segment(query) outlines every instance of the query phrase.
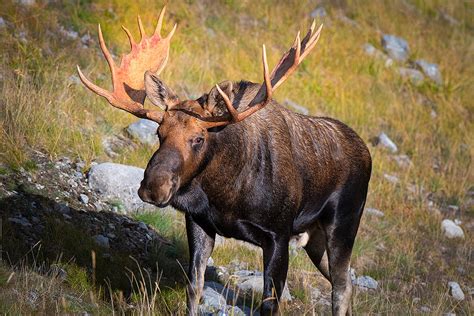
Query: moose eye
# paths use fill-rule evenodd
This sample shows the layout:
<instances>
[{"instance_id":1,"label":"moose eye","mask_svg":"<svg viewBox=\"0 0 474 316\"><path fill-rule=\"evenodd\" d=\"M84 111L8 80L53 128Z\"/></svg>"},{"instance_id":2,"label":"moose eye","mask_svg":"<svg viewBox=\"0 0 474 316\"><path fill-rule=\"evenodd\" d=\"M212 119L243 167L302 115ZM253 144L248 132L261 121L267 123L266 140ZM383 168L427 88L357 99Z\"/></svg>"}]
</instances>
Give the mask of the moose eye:
<instances>
[{"instance_id":1,"label":"moose eye","mask_svg":"<svg viewBox=\"0 0 474 316\"><path fill-rule=\"evenodd\" d=\"M197 137L193 139L192 144L193 146L197 146L202 145L203 141L204 143L204 138L202 137Z\"/></svg>"}]
</instances>

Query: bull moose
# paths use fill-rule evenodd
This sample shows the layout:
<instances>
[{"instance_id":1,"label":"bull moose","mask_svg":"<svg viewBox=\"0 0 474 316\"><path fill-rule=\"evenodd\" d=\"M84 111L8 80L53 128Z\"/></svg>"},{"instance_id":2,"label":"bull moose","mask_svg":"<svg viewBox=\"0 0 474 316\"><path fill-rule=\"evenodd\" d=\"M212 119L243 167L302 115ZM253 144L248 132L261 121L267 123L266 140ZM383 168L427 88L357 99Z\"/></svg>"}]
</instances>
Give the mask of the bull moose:
<instances>
[{"instance_id":1,"label":"bull moose","mask_svg":"<svg viewBox=\"0 0 474 316\"><path fill-rule=\"evenodd\" d=\"M220 83L196 100L181 100L158 76L167 63L171 39L176 29L176 25L165 38L160 35L165 8L163 8L152 36L146 36L140 17L138 23L142 39L137 44L127 28L123 27L130 41L131 52L123 57L118 67L107 48L99 25L99 44L111 71L113 86L112 92L99 87L86 78L78 67L78 73L85 86L108 101L113 106L139 117L157 122L160 146L149 161L138 193L142 200L160 207L170 205L184 212L190 256L187 292L187 310L190 315L196 315L203 287L206 264L213 249L216 234L249 242L263 249L264 277L263 299L260 309L262 315L278 314L278 302L286 280L289 257L289 240L295 236L300 236L305 250L317 268L332 283L332 311L334 315L350 314L352 286L348 271L352 249L365 203L371 171L371 157L365 144L353 130L338 120L325 117L314 117L295 113L278 104L272 97L274 90L286 80L315 46L320 36L322 25L316 31L314 22L303 40L298 34L293 44L270 74L264 45L262 51L264 81L262 85L246 81ZM144 108L145 98L163 111Z\"/></svg>"}]
</instances>

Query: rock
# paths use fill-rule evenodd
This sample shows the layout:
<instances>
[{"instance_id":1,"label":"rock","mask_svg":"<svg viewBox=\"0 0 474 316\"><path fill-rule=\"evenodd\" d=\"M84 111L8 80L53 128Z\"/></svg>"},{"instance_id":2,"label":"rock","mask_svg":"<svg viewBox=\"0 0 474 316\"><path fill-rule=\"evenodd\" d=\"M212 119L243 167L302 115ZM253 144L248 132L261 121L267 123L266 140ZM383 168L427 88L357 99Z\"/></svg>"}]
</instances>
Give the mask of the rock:
<instances>
[{"instance_id":1,"label":"rock","mask_svg":"<svg viewBox=\"0 0 474 316\"><path fill-rule=\"evenodd\" d=\"M148 226L143 222L139 222L138 224L139 228L143 229L144 230L148 231Z\"/></svg>"},{"instance_id":2,"label":"rock","mask_svg":"<svg viewBox=\"0 0 474 316\"><path fill-rule=\"evenodd\" d=\"M2 29L6 28L7 25L6 24L5 19L4 21L3 17L0 17L0 29Z\"/></svg>"},{"instance_id":3,"label":"rock","mask_svg":"<svg viewBox=\"0 0 474 316\"><path fill-rule=\"evenodd\" d=\"M353 283L355 286L356 284L359 288L368 289L372 289L376 290L378 287L378 283L376 280L369 276L358 276Z\"/></svg>"},{"instance_id":4,"label":"rock","mask_svg":"<svg viewBox=\"0 0 474 316\"><path fill-rule=\"evenodd\" d=\"M385 174L383 175L386 180L391 183L396 185L397 184L401 181L400 180L397 176L389 174Z\"/></svg>"},{"instance_id":5,"label":"rock","mask_svg":"<svg viewBox=\"0 0 474 316\"><path fill-rule=\"evenodd\" d=\"M88 204L89 202L89 198L88 196L84 194L80 194L80 201L85 204Z\"/></svg>"},{"instance_id":6,"label":"rock","mask_svg":"<svg viewBox=\"0 0 474 316\"><path fill-rule=\"evenodd\" d=\"M426 76L437 84L442 86L443 82L442 78L438 65L436 64L430 63L424 60L419 60L415 61L415 64Z\"/></svg>"},{"instance_id":7,"label":"rock","mask_svg":"<svg viewBox=\"0 0 474 316\"><path fill-rule=\"evenodd\" d=\"M207 266L214 266L214 261L212 257L209 257L207 262Z\"/></svg>"},{"instance_id":8,"label":"rock","mask_svg":"<svg viewBox=\"0 0 474 316\"><path fill-rule=\"evenodd\" d=\"M77 39L79 35L78 32L77 32L73 30L67 30L62 26L60 26L59 30L60 34L67 38L71 40L75 40Z\"/></svg>"},{"instance_id":9,"label":"rock","mask_svg":"<svg viewBox=\"0 0 474 316\"><path fill-rule=\"evenodd\" d=\"M323 18L323 17L327 16L327 12L324 7L318 7L310 13L310 17L313 19L319 18Z\"/></svg>"},{"instance_id":10,"label":"rock","mask_svg":"<svg viewBox=\"0 0 474 316\"><path fill-rule=\"evenodd\" d=\"M373 208L366 208L365 211L366 214L371 215L377 217L384 217L384 213L381 211L377 209Z\"/></svg>"},{"instance_id":11,"label":"rock","mask_svg":"<svg viewBox=\"0 0 474 316\"><path fill-rule=\"evenodd\" d=\"M423 313L429 313L431 312L431 308L427 306L424 305L420 307L420 311Z\"/></svg>"},{"instance_id":12,"label":"rock","mask_svg":"<svg viewBox=\"0 0 474 316\"><path fill-rule=\"evenodd\" d=\"M17 3L21 4L19 5L28 6L32 6L36 4L36 1L34 0L17 0Z\"/></svg>"},{"instance_id":13,"label":"rock","mask_svg":"<svg viewBox=\"0 0 474 316\"><path fill-rule=\"evenodd\" d=\"M145 119L139 119L139 120L131 124L127 128L127 132L132 136L140 141L141 143L152 146L158 144L158 138L156 134L158 126L160 126L156 122Z\"/></svg>"},{"instance_id":14,"label":"rock","mask_svg":"<svg viewBox=\"0 0 474 316\"><path fill-rule=\"evenodd\" d=\"M392 66L393 64L393 60L371 44L370 43L366 43L363 47L364 52L368 55L376 58L377 59L385 61L385 66L388 67Z\"/></svg>"},{"instance_id":15,"label":"rock","mask_svg":"<svg viewBox=\"0 0 474 316\"><path fill-rule=\"evenodd\" d=\"M398 150L398 148L396 144L383 132L381 132L378 136L378 141L377 143L391 151L392 153L396 153Z\"/></svg>"},{"instance_id":16,"label":"rock","mask_svg":"<svg viewBox=\"0 0 474 316\"><path fill-rule=\"evenodd\" d=\"M301 105L289 99L286 99L283 103L286 107L290 107L291 108L297 112L302 113L300 114L308 115L309 113L308 109Z\"/></svg>"},{"instance_id":17,"label":"rock","mask_svg":"<svg viewBox=\"0 0 474 316\"><path fill-rule=\"evenodd\" d=\"M126 211L134 211L148 209L152 208L151 205L144 203L139 197L137 192L140 186L140 183L144 176L144 169L132 166L113 163L103 163L92 166L88 174L89 186L100 194L105 199L110 201L119 200L123 205Z\"/></svg>"},{"instance_id":18,"label":"rock","mask_svg":"<svg viewBox=\"0 0 474 316\"><path fill-rule=\"evenodd\" d=\"M441 228L447 238L451 239L455 238L459 238L464 239L464 233L461 227L455 224L452 220L446 219L444 220L443 220L441 224Z\"/></svg>"},{"instance_id":19,"label":"rock","mask_svg":"<svg viewBox=\"0 0 474 316\"><path fill-rule=\"evenodd\" d=\"M89 47L92 42L92 39L90 35L88 34L86 34L81 37L81 42L84 46Z\"/></svg>"},{"instance_id":20,"label":"rock","mask_svg":"<svg viewBox=\"0 0 474 316\"><path fill-rule=\"evenodd\" d=\"M8 221L19 225L27 227L31 227L32 225L27 219L21 216L20 217L16 217L8 218Z\"/></svg>"},{"instance_id":21,"label":"rock","mask_svg":"<svg viewBox=\"0 0 474 316\"><path fill-rule=\"evenodd\" d=\"M397 163L399 167L403 168L407 168L413 165L410 159L407 155L403 154L400 155L398 155L392 156L393 160Z\"/></svg>"},{"instance_id":22,"label":"rock","mask_svg":"<svg viewBox=\"0 0 474 316\"><path fill-rule=\"evenodd\" d=\"M68 82L72 85L77 85L81 83L80 78L76 75L72 75L68 77Z\"/></svg>"},{"instance_id":23,"label":"rock","mask_svg":"<svg viewBox=\"0 0 474 316\"><path fill-rule=\"evenodd\" d=\"M460 286L457 282L451 281L452 282L448 282L448 284L451 296L458 301L463 301L465 298L465 296Z\"/></svg>"},{"instance_id":24,"label":"rock","mask_svg":"<svg viewBox=\"0 0 474 316\"><path fill-rule=\"evenodd\" d=\"M93 237L96 243L100 246L107 249L110 248L109 240L110 239L104 236L99 234Z\"/></svg>"},{"instance_id":25,"label":"rock","mask_svg":"<svg viewBox=\"0 0 474 316\"><path fill-rule=\"evenodd\" d=\"M236 271L230 278L237 278L237 282L236 285L240 291L247 294L254 293L263 294L263 274L258 271L240 270L242 271ZM284 301L291 301L292 299L286 283L282 293L281 300Z\"/></svg>"},{"instance_id":26,"label":"rock","mask_svg":"<svg viewBox=\"0 0 474 316\"><path fill-rule=\"evenodd\" d=\"M201 315L232 315L245 316L246 314L237 306L233 306L238 298L236 294L231 290L225 287L218 283L214 282L205 282L203 290L202 303L199 308Z\"/></svg>"},{"instance_id":27,"label":"rock","mask_svg":"<svg viewBox=\"0 0 474 316\"><path fill-rule=\"evenodd\" d=\"M218 310L226 306L226 300L223 295L219 293L214 289L211 287L205 285L203 291L202 297L203 305L209 308L210 307L214 309Z\"/></svg>"},{"instance_id":28,"label":"rock","mask_svg":"<svg viewBox=\"0 0 474 316\"><path fill-rule=\"evenodd\" d=\"M330 302L329 298L323 296L323 295L319 289L311 287L310 290L310 295L311 303L317 305L327 306L331 306L331 302Z\"/></svg>"},{"instance_id":29,"label":"rock","mask_svg":"<svg viewBox=\"0 0 474 316\"><path fill-rule=\"evenodd\" d=\"M392 35L384 34L381 41L384 50L392 59L403 62L408 59L409 51L409 47L407 42L403 39L399 37Z\"/></svg>"},{"instance_id":30,"label":"rock","mask_svg":"<svg viewBox=\"0 0 474 316\"><path fill-rule=\"evenodd\" d=\"M415 69L401 67L398 71L399 71L400 76L403 78L409 79L413 84L417 86L423 83L424 79L424 77L423 73Z\"/></svg>"}]
</instances>

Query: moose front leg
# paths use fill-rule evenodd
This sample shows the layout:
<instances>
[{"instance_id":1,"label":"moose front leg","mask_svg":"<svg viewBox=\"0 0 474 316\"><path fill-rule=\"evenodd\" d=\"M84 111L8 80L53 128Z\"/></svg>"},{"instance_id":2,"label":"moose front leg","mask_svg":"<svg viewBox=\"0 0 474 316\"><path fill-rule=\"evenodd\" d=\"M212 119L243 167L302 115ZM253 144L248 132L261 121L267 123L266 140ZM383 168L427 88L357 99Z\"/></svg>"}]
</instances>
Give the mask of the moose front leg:
<instances>
[{"instance_id":1,"label":"moose front leg","mask_svg":"<svg viewBox=\"0 0 474 316\"><path fill-rule=\"evenodd\" d=\"M289 257L288 252L289 238L284 238L286 239L273 240L267 245L263 246L264 274L264 279L263 298L261 308L261 315L278 315L278 305L285 283L287 275Z\"/></svg>"},{"instance_id":2,"label":"moose front leg","mask_svg":"<svg viewBox=\"0 0 474 316\"><path fill-rule=\"evenodd\" d=\"M188 277L187 294L187 309L188 315L198 315L198 307L201 296L204 283L204 278L207 262L213 250L215 238L215 232L204 229L195 222L188 213L186 216L186 226L190 260L189 263Z\"/></svg>"}]
</instances>

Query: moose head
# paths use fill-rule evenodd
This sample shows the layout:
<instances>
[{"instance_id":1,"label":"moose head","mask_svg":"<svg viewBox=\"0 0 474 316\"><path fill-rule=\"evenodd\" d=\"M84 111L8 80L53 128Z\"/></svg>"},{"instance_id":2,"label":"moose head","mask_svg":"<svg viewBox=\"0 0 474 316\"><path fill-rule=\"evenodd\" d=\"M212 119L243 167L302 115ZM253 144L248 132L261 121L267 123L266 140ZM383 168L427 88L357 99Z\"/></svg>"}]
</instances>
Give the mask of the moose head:
<instances>
[{"instance_id":1,"label":"moose head","mask_svg":"<svg viewBox=\"0 0 474 316\"><path fill-rule=\"evenodd\" d=\"M159 126L157 133L160 141L160 146L149 162L139 192L140 199L161 207L166 206L178 190L190 182L206 161L212 151L212 135L220 132L226 125L239 123L266 106L272 99L273 91L291 75L316 44L320 36L322 25L315 31L315 22L301 41L299 32L292 46L283 56L270 74L268 68L265 45L262 48L262 57L264 80L257 93L243 104L242 102L234 102L233 85L228 81L214 87L210 92L195 100L182 100L158 77L167 63L171 39L176 29L176 25L165 38L160 36L165 8L163 8L152 36L148 37L145 32L140 18L138 16L138 24L141 36L140 42L136 43L129 30L122 26L129 39L131 52L122 57L121 63L118 68L106 46L99 24L98 30L100 47L111 71L113 87L112 92L99 87L86 78L78 66L79 76L84 85L97 94L105 98L113 106L139 117L157 122ZM217 115L216 97L222 98L226 108L223 115ZM148 109L144 107L145 97L162 110ZM241 113L237 109L244 109Z\"/></svg>"}]
</instances>

